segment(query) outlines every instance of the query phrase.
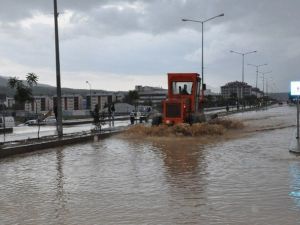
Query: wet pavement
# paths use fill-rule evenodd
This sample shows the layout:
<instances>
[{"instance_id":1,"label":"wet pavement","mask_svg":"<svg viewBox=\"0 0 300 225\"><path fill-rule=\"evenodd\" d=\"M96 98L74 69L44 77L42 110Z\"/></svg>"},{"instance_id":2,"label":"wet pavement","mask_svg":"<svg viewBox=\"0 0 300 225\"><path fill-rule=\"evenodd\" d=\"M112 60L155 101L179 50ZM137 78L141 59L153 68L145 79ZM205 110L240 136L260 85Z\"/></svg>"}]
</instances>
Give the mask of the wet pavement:
<instances>
[{"instance_id":1,"label":"wet pavement","mask_svg":"<svg viewBox=\"0 0 300 225\"><path fill-rule=\"evenodd\" d=\"M28 139L33 138L37 138L38 136L38 126L33 126L21 125L13 128L13 133L9 133L4 136L5 135L0 135L0 142L6 141L12 141ZM64 134L67 134L79 132L88 132L95 127L92 123L87 124L75 125L64 126ZM52 135L57 135L56 126L54 125L42 125L44 126L40 126L40 131L39 136L42 137ZM129 125L129 120L127 121L116 121L114 122L114 127L125 126ZM113 127L113 125L109 126L109 125L108 121L106 124L102 126L103 129L110 128L108 127Z\"/></svg>"},{"instance_id":2,"label":"wet pavement","mask_svg":"<svg viewBox=\"0 0 300 225\"><path fill-rule=\"evenodd\" d=\"M232 224L261 224L288 225L300 224L300 157L289 153L288 148L293 137L296 112L295 108L284 106L256 112L248 112L230 116L243 120L247 125L244 136L221 141L217 140L209 144L203 145L196 138L134 139L117 136L100 141L59 148L44 152L28 154L0 160L0 224L54 224L78 225L107 224Z\"/></svg>"}]
</instances>

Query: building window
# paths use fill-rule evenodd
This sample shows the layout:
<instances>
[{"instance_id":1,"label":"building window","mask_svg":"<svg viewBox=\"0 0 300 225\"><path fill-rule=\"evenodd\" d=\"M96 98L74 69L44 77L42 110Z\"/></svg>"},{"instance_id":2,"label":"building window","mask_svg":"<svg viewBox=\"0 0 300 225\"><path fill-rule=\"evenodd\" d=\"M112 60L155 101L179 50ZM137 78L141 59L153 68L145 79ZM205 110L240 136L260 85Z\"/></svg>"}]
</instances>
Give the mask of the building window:
<instances>
[{"instance_id":1,"label":"building window","mask_svg":"<svg viewBox=\"0 0 300 225\"><path fill-rule=\"evenodd\" d=\"M57 97L53 97L53 106L57 106Z\"/></svg>"},{"instance_id":2,"label":"building window","mask_svg":"<svg viewBox=\"0 0 300 225\"><path fill-rule=\"evenodd\" d=\"M191 82L172 82L172 90L173 94L192 94L192 87L193 83Z\"/></svg>"},{"instance_id":3,"label":"building window","mask_svg":"<svg viewBox=\"0 0 300 225\"><path fill-rule=\"evenodd\" d=\"M46 99L45 98L41 98L41 111L46 111Z\"/></svg>"},{"instance_id":4,"label":"building window","mask_svg":"<svg viewBox=\"0 0 300 225\"><path fill-rule=\"evenodd\" d=\"M68 98L66 96L64 99L64 109L67 110L68 109L67 105L68 101Z\"/></svg>"},{"instance_id":5,"label":"building window","mask_svg":"<svg viewBox=\"0 0 300 225\"><path fill-rule=\"evenodd\" d=\"M86 96L86 109L91 109L91 96Z\"/></svg>"},{"instance_id":6,"label":"building window","mask_svg":"<svg viewBox=\"0 0 300 225\"><path fill-rule=\"evenodd\" d=\"M101 107L101 96L98 96L98 106Z\"/></svg>"},{"instance_id":7,"label":"building window","mask_svg":"<svg viewBox=\"0 0 300 225\"><path fill-rule=\"evenodd\" d=\"M108 96L108 104L111 105L112 103L112 96Z\"/></svg>"},{"instance_id":8,"label":"building window","mask_svg":"<svg viewBox=\"0 0 300 225\"><path fill-rule=\"evenodd\" d=\"M74 97L74 110L79 110L79 97Z\"/></svg>"},{"instance_id":9,"label":"building window","mask_svg":"<svg viewBox=\"0 0 300 225\"><path fill-rule=\"evenodd\" d=\"M32 100L31 105L31 111L34 112L34 105L36 101L36 99L34 100Z\"/></svg>"}]
</instances>

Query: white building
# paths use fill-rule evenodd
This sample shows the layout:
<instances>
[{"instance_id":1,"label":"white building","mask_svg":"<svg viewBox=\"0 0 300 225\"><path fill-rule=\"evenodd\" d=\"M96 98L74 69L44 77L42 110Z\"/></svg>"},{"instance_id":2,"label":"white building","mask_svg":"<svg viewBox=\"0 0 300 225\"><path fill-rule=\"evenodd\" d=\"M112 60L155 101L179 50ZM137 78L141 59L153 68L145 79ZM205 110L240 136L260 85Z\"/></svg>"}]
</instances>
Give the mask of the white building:
<instances>
[{"instance_id":1,"label":"white building","mask_svg":"<svg viewBox=\"0 0 300 225\"><path fill-rule=\"evenodd\" d=\"M7 106L5 107L12 108L15 103L15 101L13 97L6 97L6 101L3 103Z\"/></svg>"},{"instance_id":2,"label":"white building","mask_svg":"<svg viewBox=\"0 0 300 225\"><path fill-rule=\"evenodd\" d=\"M66 111L81 110L83 109L82 104L82 96L78 95L63 95L62 98L62 103L63 107L62 109Z\"/></svg>"},{"instance_id":3,"label":"white building","mask_svg":"<svg viewBox=\"0 0 300 225\"><path fill-rule=\"evenodd\" d=\"M147 103L151 101L154 104L161 104L162 100L165 100L167 96L168 90L166 89L161 88L157 87L143 86L137 85L139 86L135 86L135 91L137 91L139 96L139 103L142 104Z\"/></svg>"},{"instance_id":4,"label":"white building","mask_svg":"<svg viewBox=\"0 0 300 225\"><path fill-rule=\"evenodd\" d=\"M62 109L63 111L67 111L82 110L83 108L83 103L82 105L83 99L84 98L80 95L62 95L61 99ZM50 105L51 105L50 108L53 109L56 104L57 100L57 98L55 95L53 98L52 96L52 101Z\"/></svg>"},{"instance_id":5,"label":"white building","mask_svg":"<svg viewBox=\"0 0 300 225\"><path fill-rule=\"evenodd\" d=\"M117 101L121 101L125 96L125 92L116 92L118 93L110 92L101 92L97 93L93 92L91 97L90 95L84 96L78 94L74 94L62 95L61 99L61 103L62 109L64 115L84 115L89 114L89 110L94 110L97 103L102 111L106 105L109 105ZM24 104L24 108L21 107L20 109L28 113L46 113L52 110L52 112L57 101L57 96L33 96L33 100ZM6 97L4 103L8 108L12 108L15 104L14 98L10 97Z\"/></svg>"},{"instance_id":6,"label":"white building","mask_svg":"<svg viewBox=\"0 0 300 225\"><path fill-rule=\"evenodd\" d=\"M263 97L264 93L258 88L252 88L252 95L254 95L259 98Z\"/></svg>"},{"instance_id":7,"label":"white building","mask_svg":"<svg viewBox=\"0 0 300 225\"><path fill-rule=\"evenodd\" d=\"M104 94L98 93L100 94L95 93L91 95L93 96L87 95L86 98L86 109L88 110L92 110L94 109L96 104L98 104L100 111L103 110L106 105L112 104L113 100L113 96L111 95Z\"/></svg>"},{"instance_id":8,"label":"white building","mask_svg":"<svg viewBox=\"0 0 300 225\"><path fill-rule=\"evenodd\" d=\"M26 101L24 110L28 112L35 113L44 113L49 111L52 110L53 102L52 104L52 99L48 96L34 96L32 101L31 102L27 102Z\"/></svg>"},{"instance_id":9,"label":"white building","mask_svg":"<svg viewBox=\"0 0 300 225\"><path fill-rule=\"evenodd\" d=\"M206 96L210 95L211 96L218 96L219 94L211 91L211 89L206 89L204 92L205 97Z\"/></svg>"},{"instance_id":10,"label":"white building","mask_svg":"<svg viewBox=\"0 0 300 225\"><path fill-rule=\"evenodd\" d=\"M239 99L248 96L252 95L252 86L251 86L244 82L234 81L236 82L230 82L223 86L221 86L221 95L226 99L233 97L237 97Z\"/></svg>"}]
</instances>

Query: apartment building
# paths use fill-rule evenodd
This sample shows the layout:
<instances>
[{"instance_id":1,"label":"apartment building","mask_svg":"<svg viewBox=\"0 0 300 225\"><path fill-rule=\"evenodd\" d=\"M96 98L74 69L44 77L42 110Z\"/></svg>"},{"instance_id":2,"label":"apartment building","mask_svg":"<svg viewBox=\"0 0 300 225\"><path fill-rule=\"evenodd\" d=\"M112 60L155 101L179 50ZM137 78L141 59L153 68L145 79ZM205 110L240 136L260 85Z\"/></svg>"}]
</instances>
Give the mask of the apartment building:
<instances>
[{"instance_id":1,"label":"apartment building","mask_svg":"<svg viewBox=\"0 0 300 225\"><path fill-rule=\"evenodd\" d=\"M52 109L52 99L48 96L34 96L32 101L30 102L26 102L24 108L24 109L26 112L35 113L43 113L47 112ZM12 104L8 104L11 105L10 108L12 105ZM13 103L14 105L14 100Z\"/></svg>"},{"instance_id":2,"label":"apartment building","mask_svg":"<svg viewBox=\"0 0 300 225\"><path fill-rule=\"evenodd\" d=\"M113 95L98 93L93 93L92 95L88 95L86 96L86 100L85 109L89 110L93 110L94 109L96 104L99 106L100 111L104 109L106 105L108 105L112 104L113 100Z\"/></svg>"},{"instance_id":3,"label":"apartment building","mask_svg":"<svg viewBox=\"0 0 300 225\"><path fill-rule=\"evenodd\" d=\"M228 99L229 98L236 97L239 99L248 96L252 95L252 86L251 86L244 82L234 81L236 82L230 82L223 86L221 86L221 94L224 98Z\"/></svg>"}]
</instances>

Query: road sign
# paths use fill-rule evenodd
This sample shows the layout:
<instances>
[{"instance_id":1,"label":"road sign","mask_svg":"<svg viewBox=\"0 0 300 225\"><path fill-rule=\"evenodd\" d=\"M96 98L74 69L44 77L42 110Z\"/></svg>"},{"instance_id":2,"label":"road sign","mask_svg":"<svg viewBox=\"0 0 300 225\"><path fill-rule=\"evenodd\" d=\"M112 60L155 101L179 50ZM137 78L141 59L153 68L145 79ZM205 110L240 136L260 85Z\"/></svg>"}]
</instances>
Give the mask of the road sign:
<instances>
[{"instance_id":1,"label":"road sign","mask_svg":"<svg viewBox=\"0 0 300 225\"><path fill-rule=\"evenodd\" d=\"M291 81L291 96L300 96L300 81Z\"/></svg>"}]
</instances>

